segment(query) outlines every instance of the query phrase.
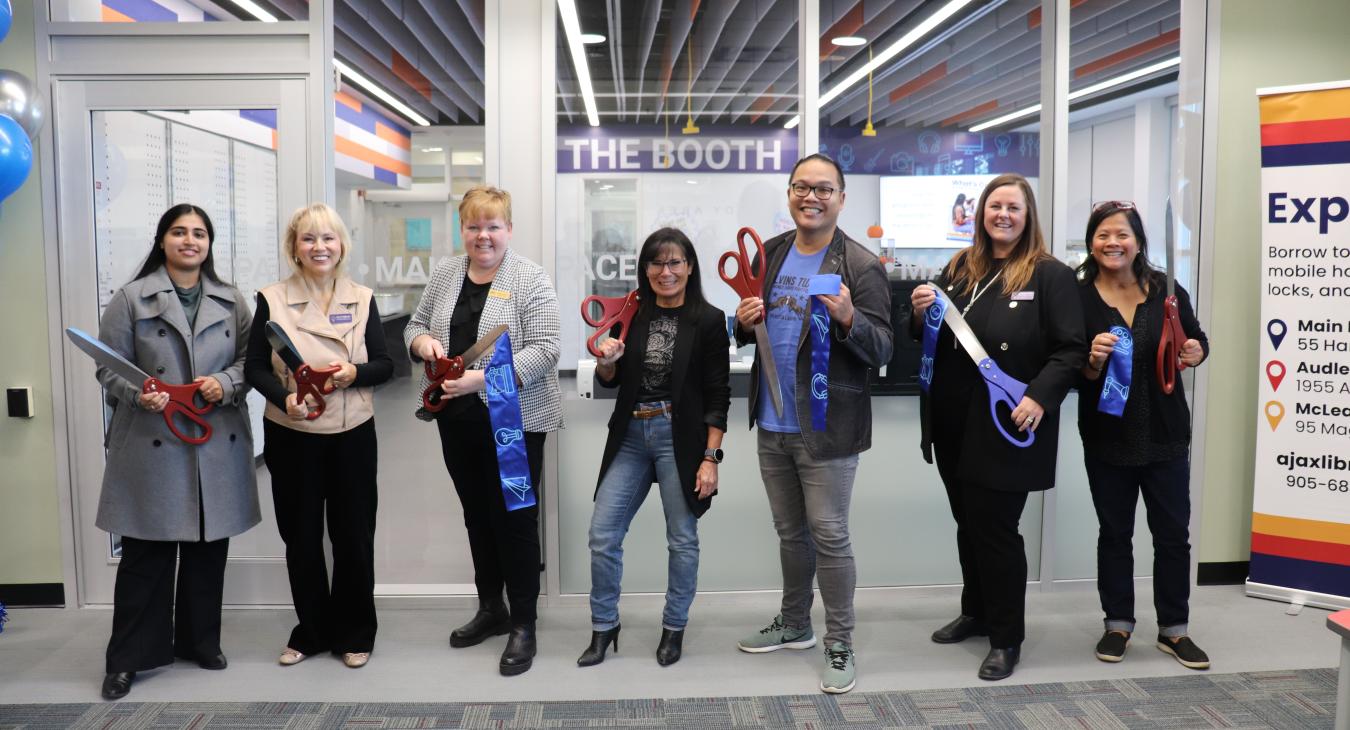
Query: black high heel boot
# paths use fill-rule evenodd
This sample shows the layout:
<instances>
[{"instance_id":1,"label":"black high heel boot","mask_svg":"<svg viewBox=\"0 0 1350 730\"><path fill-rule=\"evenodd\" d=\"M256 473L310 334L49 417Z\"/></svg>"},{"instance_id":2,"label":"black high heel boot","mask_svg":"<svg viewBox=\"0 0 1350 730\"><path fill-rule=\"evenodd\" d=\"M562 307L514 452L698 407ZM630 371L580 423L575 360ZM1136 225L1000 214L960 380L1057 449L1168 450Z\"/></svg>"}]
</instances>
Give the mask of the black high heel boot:
<instances>
[{"instance_id":1,"label":"black high heel boot","mask_svg":"<svg viewBox=\"0 0 1350 730\"><path fill-rule=\"evenodd\" d=\"M609 644L613 643L616 654L618 650L618 637L621 626L616 625L613 629L602 631L593 631L590 645L577 660L577 665L583 667L596 665L604 661L606 652Z\"/></svg>"},{"instance_id":2,"label":"black high heel boot","mask_svg":"<svg viewBox=\"0 0 1350 730\"><path fill-rule=\"evenodd\" d=\"M451 647L462 648L474 646L493 636L507 634L510 630L510 616L505 604L500 597L494 600L480 600L480 608L469 622L453 631L450 636L449 642Z\"/></svg>"},{"instance_id":3,"label":"black high heel boot","mask_svg":"<svg viewBox=\"0 0 1350 730\"><path fill-rule=\"evenodd\" d=\"M656 653L658 664L662 666L668 666L680 660L682 653L683 630L675 631L663 628L662 635Z\"/></svg>"},{"instance_id":4,"label":"black high heel boot","mask_svg":"<svg viewBox=\"0 0 1350 730\"><path fill-rule=\"evenodd\" d=\"M520 624L511 627L507 644L499 663L500 673L504 676L513 676L521 674L529 670L532 665L532 661L536 654L536 644L535 623L531 622L527 624Z\"/></svg>"}]
</instances>

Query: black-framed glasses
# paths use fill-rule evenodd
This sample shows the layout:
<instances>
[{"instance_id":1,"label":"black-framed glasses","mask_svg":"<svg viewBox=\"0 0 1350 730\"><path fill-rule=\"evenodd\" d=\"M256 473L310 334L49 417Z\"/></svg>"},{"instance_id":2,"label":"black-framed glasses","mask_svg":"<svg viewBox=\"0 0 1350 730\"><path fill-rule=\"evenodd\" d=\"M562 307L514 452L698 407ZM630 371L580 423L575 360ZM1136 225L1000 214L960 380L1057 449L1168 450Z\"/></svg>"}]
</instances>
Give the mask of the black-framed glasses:
<instances>
[{"instance_id":1,"label":"black-framed glasses","mask_svg":"<svg viewBox=\"0 0 1350 730\"><path fill-rule=\"evenodd\" d=\"M673 273L678 273L683 271L688 262L686 259L672 259L668 260L654 260L647 262L647 270L651 273L658 273L667 268Z\"/></svg>"},{"instance_id":2,"label":"black-framed glasses","mask_svg":"<svg viewBox=\"0 0 1350 730\"><path fill-rule=\"evenodd\" d=\"M818 200L829 200L835 191L835 188L827 185L817 185L813 186L805 183L797 182L790 184L789 189L797 198L804 198L810 192L814 192Z\"/></svg>"},{"instance_id":3,"label":"black-framed glasses","mask_svg":"<svg viewBox=\"0 0 1350 730\"><path fill-rule=\"evenodd\" d=\"M1100 202L1095 204L1091 210L1095 213L1106 209L1125 210L1138 210L1135 202L1129 201L1109 200Z\"/></svg>"}]
</instances>

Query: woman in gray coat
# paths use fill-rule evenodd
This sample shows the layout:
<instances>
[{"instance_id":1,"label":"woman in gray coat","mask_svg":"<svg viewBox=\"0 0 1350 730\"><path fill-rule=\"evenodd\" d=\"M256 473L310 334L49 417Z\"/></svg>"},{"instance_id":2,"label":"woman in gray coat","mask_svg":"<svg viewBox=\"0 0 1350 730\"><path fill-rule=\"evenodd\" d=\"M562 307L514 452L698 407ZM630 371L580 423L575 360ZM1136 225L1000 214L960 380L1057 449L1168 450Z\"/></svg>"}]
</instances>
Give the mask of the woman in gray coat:
<instances>
[{"instance_id":1,"label":"woman in gray coat","mask_svg":"<svg viewBox=\"0 0 1350 730\"><path fill-rule=\"evenodd\" d=\"M141 394L141 383L132 383L101 367L96 373L113 413L107 435L107 456L96 526L122 538L116 581L112 635L108 645L102 694L107 700L126 696L137 672L172 663L176 657L194 661L205 669L224 669L227 663L220 646L222 592L229 538L245 531L260 521L243 368L251 316L242 295L215 275L211 247L215 233L207 213L195 206L180 203L160 218L152 249L136 277L112 297L100 321L99 339L149 374L168 383L201 383L199 397L216 406L204 418L214 431L208 441L195 447L177 438L161 414L170 400L166 393ZM176 422L179 430L193 437L195 425Z\"/></svg>"}]
</instances>

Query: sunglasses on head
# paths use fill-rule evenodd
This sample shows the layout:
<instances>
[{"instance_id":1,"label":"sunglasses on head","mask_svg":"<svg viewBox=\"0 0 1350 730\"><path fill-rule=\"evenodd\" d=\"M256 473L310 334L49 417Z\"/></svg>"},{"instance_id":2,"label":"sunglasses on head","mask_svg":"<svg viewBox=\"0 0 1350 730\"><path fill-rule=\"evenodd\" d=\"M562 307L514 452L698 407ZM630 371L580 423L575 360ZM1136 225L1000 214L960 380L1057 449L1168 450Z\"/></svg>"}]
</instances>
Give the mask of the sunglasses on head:
<instances>
[{"instance_id":1,"label":"sunglasses on head","mask_svg":"<svg viewBox=\"0 0 1350 730\"><path fill-rule=\"evenodd\" d=\"M1113 201L1103 201L1094 205L1092 209L1094 213L1109 209L1120 210L1137 210L1135 203L1131 201Z\"/></svg>"}]
</instances>

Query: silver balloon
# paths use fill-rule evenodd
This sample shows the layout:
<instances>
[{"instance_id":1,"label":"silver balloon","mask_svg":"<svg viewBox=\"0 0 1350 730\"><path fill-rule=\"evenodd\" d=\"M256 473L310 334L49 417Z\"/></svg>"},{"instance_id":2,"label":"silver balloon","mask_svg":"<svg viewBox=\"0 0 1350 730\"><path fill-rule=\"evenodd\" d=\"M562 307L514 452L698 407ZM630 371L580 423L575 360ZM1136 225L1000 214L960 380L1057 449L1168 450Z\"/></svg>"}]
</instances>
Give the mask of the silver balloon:
<instances>
[{"instance_id":1,"label":"silver balloon","mask_svg":"<svg viewBox=\"0 0 1350 730\"><path fill-rule=\"evenodd\" d=\"M11 70L0 69L0 113L14 119L25 130L31 141L36 141L39 132L46 119L46 105L42 94L28 78L22 74Z\"/></svg>"}]
</instances>

